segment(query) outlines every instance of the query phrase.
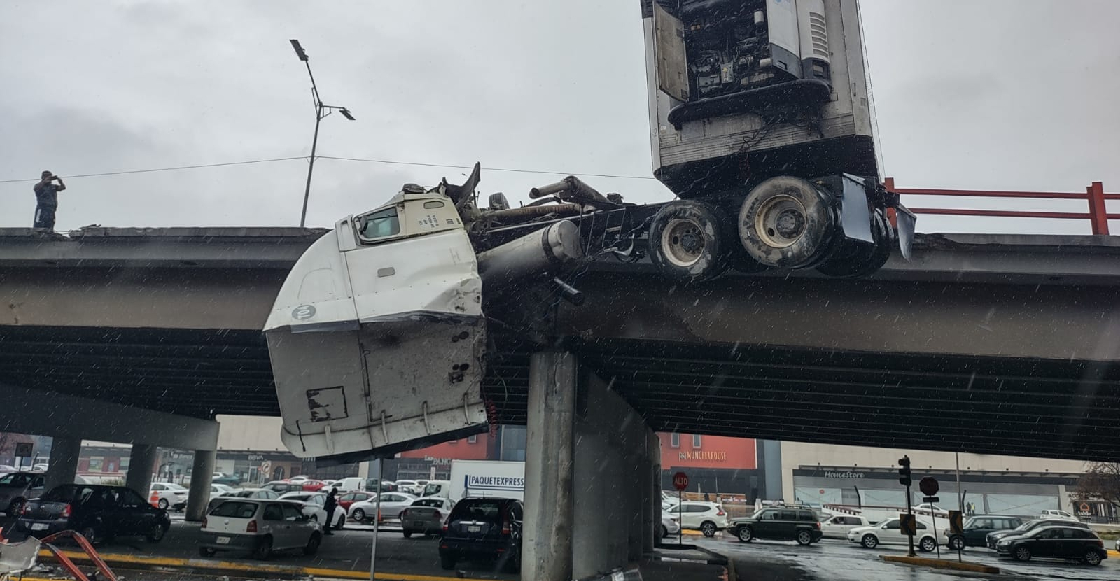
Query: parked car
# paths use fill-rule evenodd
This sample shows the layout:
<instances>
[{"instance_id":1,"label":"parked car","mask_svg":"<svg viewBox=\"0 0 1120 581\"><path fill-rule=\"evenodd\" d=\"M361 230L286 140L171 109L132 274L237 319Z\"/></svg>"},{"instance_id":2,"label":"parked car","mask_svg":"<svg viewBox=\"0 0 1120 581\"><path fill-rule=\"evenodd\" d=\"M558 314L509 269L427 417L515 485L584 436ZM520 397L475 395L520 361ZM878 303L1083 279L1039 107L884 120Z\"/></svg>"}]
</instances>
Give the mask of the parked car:
<instances>
[{"instance_id":1,"label":"parked car","mask_svg":"<svg viewBox=\"0 0 1120 581\"><path fill-rule=\"evenodd\" d=\"M399 490L395 482L385 480L387 481L381 481L380 486L380 492L397 492ZM368 492L378 492L378 479L374 478L370 478L366 480L364 490Z\"/></svg>"},{"instance_id":2,"label":"parked car","mask_svg":"<svg viewBox=\"0 0 1120 581\"><path fill-rule=\"evenodd\" d=\"M986 547L988 534L999 531L1010 531L1018 528L1024 523L1021 517L993 515L972 516L964 523L962 534L951 534L949 530L939 531L946 545L953 550L958 550L967 547Z\"/></svg>"},{"instance_id":3,"label":"parked car","mask_svg":"<svg viewBox=\"0 0 1120 581\"><path fill-rule=\"evenodd\" d=\"M287 479L290 482L296 483L298 482L302 482L308 480L308 476L298 475L297 476L293 476Z\"/></svg>"},{"instance_id":4,"label":"parked car","mask_svg":"<svg viewBox=\"0 0 1120 581\"><path fill-rule=\"evenodd\" d=\"M820 521L820 527L823 538L846 539L849 531L855 528L862 527L873 526L873 523L867 517L860 515L833 515Z\"/></svg>"},{"instance_id":5,"label":"parked car","mask_svg":"<svg viewBox=\"0 0 1120 581\"><path fill-rule=\"evenodd\" d=\"M202 537L199 543L200 556L209 557L220 551L246 551L260 559L268 559L274 551L300 549L307 555L314 555L322 542L322 534L319 525L303 513L303 508L299 503L277 500L238 498L221 503L205 517L201 531Z\"/></svg>"},{"instance_id":6,"label":"parked car","mask_svg":"<svg viewBox=\"0 0 1120 581\"><path fill-rule=\"evenodd\" d=\"M282 480L280 481L274 481L264 484L261 488L271 490L279 494L284 494L290 492L303 492L304 488L303 481L293 482L286 480Z\"/></svg>"},{"instance_id":7,"label":"parked car","mask_svg":"<svg viewBox=\"0 0 1120 581\"><path fill-rule=\"evenodd\" d=\"M227 494L233 491L234 489L228 486L220 484L211 484L210 499L216 498L224 494Z\"/></svg>"},{"instance_id":8,"label":"parked car","mask_svg":"<svg viewBox=\"0 0 1120 581\"><path fill-rule=\"evenodd\" d=\"M316 522L321 523L324 527L333 526L337 529L343 528L347 515L345 510L336 505L332 514L328 515L325 510L326 493L318 492L292 492L281 495L279 499L300 503L304 508L304 513Z\"/></svg>"},{"instance_id":9,"label":"parked car","mask_svg":"<svg viewBox=\"0 0 1120 581\"><path fill-rule=\"evenodd\" d=\"M992 532L986 535L986 546L992 550L996 550L998 541L1007 536L1024 534L1039 527L1057 525L1071 526L1083 528L1087 530L1090 528L1088 524L1078 522L1059 520L1035 519L1024 523L1015 529L998 531Z\"/></svg>"},{"instance_id":10,"label":"parked car","mask_svg":"<svg viewBox=\"0 0 1120 581\"><path fill-rule=\"evenodd\" d=\"M144 498L129 488L117 486L68 484L54 487L37 499L29 500L15 524L15 532L40 538L58 532L71 529L79 532L94 544L114 537L131 536L143 536L153 543L162 540L171 524L166 510L151 506Z\"/></svg>"},{"instance_id":11,"label":"parked car","mask_svg":"<svg viewBox=\"0 0 1120 581\"><path fill-rule=\"evenodd\" d=\"M6 507L6 512L9 517L17 517L27 500L38 498L43 492L45 476L42 472L13 472L0 477L0 507Z\"/></svg>"},{"instance_id":12,"label":"parked car","mask_svg":"<svg viewBox=\"0 0 1120 581\"><path fill-rule=\"evenodd\" d=\"M749 542L755 539L784 540L795 540L803 546L818 542L822 537L821 525L816 515L811 509L802 507L775 507L758 510L749 517L732 520L729 529L741 542Z\"/></svg>"},{"instance_id":13,"label":"parked car","mask_svg":"<svg viewBox=\"0 0 1120 581\"><path fill-rule=\"evenodd\" d=\"M728 522L726 513L717 503L704 501L685 501L671 509L671 513L679 517L679 523L682 528L700 530L706 537L712 537L718 531L728 528Z\"/></svg>"},{"instance_id":14,"label":"parked car","mask_svg":"<svg viewBox=\"0 0 1120 581\"><path fill-rule=\"evenodd\" d=\"M418 496L422 492L423 488L421 485L417 490L418 485L416 481L412 480L398 480L396 483L397 491Z\"/></svg>"},{"instance_id":15,"label":"parked car","mask_svg":"<svg viewBox=\"0 0 1120 581\"><path fill-rule=\"evenodd\" d=\"M1092 531L1081 527L1069 526L1064 524L1039 527L1020 535L1009 535L997 541L997 551L1000 557L1010 556L1019 561L1028 561L1032 558L1037 557L1068 559L1076 559L1091 565L1099 565L1107 556L1103 541Z\"/></svg>"},{"instance_id":16,"label":"parked car","mask_svg":"<svg viewBox=\"0 0 1120 581\"><path fill-rule=\"evenodd\" d=\"M259 488L246 488L244 489L237 489L210 499L207 510L208 513L214 510L217 505L229 499L275 500L279 498L279 494L269 489Z\"/></svg>"},{"instance_id":17,"label":"parked car","mask_svg":"<svg viewBox=\"0 0 1120 581\"><path fill-rule=\"evenodd\" d=\"M181 485L170 483L152 483L149 488L149 503L158 508L166 510L171 509L179 511L183 510L186 506L189 490Z\"/></svg>"},{"instance_id":18,"label":"parked car","mask_svg":"<svg viewBox=\"0 0 1120 581\"><path fill-rule=\"evenodd\" d=\"M681 530L681 528L676 516L668 512L663 512L662 519L662 538L664 538L679 534Z\"/></svg>"},{"instance_id":19,"label":"parked car","mask_svg":"<svg viewBox=\"0 0 1120 581\"><path fill-rule=\"evenodd\" d=\"M400 492L387 492L381 494L381 500L380 507L382 520L397 517L402 509L409 507L418 498L412 495ZM350 518L359 522L373 518L377 514L376 497L372 495L370 499L352 503L348 512Z\"/></svg>"},{"instance_id":20,"label":"parked car","mask_svg":"<svg viewBox=\"0 0 1120 581\"><path fill-rule=\"evenodd\" d=\"M212 484L222 485L230 487L240 485L241 479L236 476L231 475L227 475L221 472L214 472L211 480Z\"/></svg>"},{"instance_id":21,"label":"parked car","mask_svg":"<svg viewBox=\"0 0 1120 581\"><path fill-rule=\"evenodd\" d=\"M1068 512L1060 510L1043 510L1038 519L1049 520L1058 520L1065 521L1080 522L1080 519Z\"/></svg>"},{"instance_id":22,"label":"parked car","mask_svg":"<svg viewBox=\"0 0 1120 581\"><path fill-rule=\"evenodd\" d=\"M847 539L851 542L858 543L865 548L872 549L881 544L908 545L910 537L901 530L900 518L892 518L878 525L865 527L857 527L848 532ZM932 525L920 518L916 522L916 533L914 537L915 547L924 552L934 551L937 547L937 541L933 533Z\"/></svg>"},{"instance_id":23,"label":"parked car","mask_svg":"<svg viewBox=\"0 0 1120 581\"><path fill-rule=\"evenodd\" d=\"M374 493L361 491L342 492L338 496L338 505L349 514L349 510L352 504L356 502L368 500L374 498Z\"/></svg>"},{"instance_id":24,"label":"parked car","mask_svg":"<svg viewBox=\"0 0 1120 581\"><path fill-rule=\"evenodd\" d=\"M415 500L410 506L402 510L399 516L404 537L409 538L414 534L432 535L441 533L444 522L452 510L455 503L448 499L436 497L428 497Z\"/></svg>"},{"instance_id":25,"label":"parked car","mask_svg":"<svg viewBox=\"0 0 1120 581\"><path fill-rule=\"evenodd\" d=\"M444 570L452 570L460 559L473 560L477 559L496 560L507 571L515 572L520 570L523 513L523 503L517 499L495 498L467 498L458 502L452 510L439 547L441 565Z\"/></svg>"}]
</instances>

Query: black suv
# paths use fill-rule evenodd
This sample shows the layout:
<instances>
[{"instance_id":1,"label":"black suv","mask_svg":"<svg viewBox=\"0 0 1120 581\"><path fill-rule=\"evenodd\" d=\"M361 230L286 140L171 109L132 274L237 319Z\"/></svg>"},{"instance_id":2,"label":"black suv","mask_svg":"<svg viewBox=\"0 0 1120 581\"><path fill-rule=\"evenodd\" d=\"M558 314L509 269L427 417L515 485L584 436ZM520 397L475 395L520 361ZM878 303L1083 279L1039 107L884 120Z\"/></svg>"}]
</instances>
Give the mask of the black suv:
<instances>
[{"instance_id":1,"label":"black suv","mask_svg":"<svg viewBox=\"0 0 1120 581\"><path fill-rule=\"evenodd\" d=\"M38 499L28 501L15 524L15 531L20 534L42 537L65 530L77 530L93 544L119 536L143 536L153 542L161 541L170 526L170 520L166 510L153 507L139 494L126 487L113 486L68 484L55 487Z\"/></svg>"},{"instance_id":2,"label":"black suv","mask_svg":"<svg viewBox=\"0 0 1120 581\"><path fill-rule=\"evenodd\" d=\"M516 499L494 498L470 498L459 501L453 508L448 518L439 547L442 569L452 570L460 559L484 559L498 561L507 571L516 572L520 570L522 527L524 508L522 502Z\"/></svg>"},{"instance_id":3,"label":"black suv","mask_svg":"<svg viewBox=\"0 0 1120 581\"><path fill-rule=\"evenodd\" d=\"M818 542L823 536L818 517L811 509L796 507L777 507L761 509L749 517L731 520L729 529L742 542L749 542L755 539L782 540L795 540L803 546Z\"/></svg>"},{"instance_id":4,"label":"black suv","mask_svg":"<svg viewBox=\"0 0 1120 581\"><path fill-rule=\"evenodd\" d=\"M989 533L1001 531L1009 531L1021 526L1024 521L1021 517L992 515L979 515L970 518L964 525L962 534L949 534L947 546L954 551L966 547L983 547L987 545L986 538Z\"/></svg>"},{"instance_id":5,"label":"black suv","mask_svg":"<svg viewBox=\"0 0 1120 581\"><path fill-rule=\"evenodd\" d=\"M1090 530L1089 524L1084 523L1051 519L1036 519L1025 522L1015 529L998 531L992 532L986 535L986 544L989 549L996 550L998 541L1003 538L1008 536L1025 534L1037 528L1047 526L1066 526Z\"/></svg>"}]
</instances>

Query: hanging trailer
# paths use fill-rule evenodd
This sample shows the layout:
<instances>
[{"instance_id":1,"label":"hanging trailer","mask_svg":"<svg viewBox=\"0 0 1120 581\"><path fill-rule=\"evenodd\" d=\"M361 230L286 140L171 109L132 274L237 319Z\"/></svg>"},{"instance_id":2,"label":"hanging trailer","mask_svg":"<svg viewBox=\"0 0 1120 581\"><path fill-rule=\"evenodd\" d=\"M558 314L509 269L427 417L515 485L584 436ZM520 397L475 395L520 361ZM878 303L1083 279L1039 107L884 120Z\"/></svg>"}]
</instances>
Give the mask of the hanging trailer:
<instances>
[{"instance_id":1,"label":"hanging trailer","mask_svg":"<svg viewBox=\"0 0 1120 581\"><path fill-rule=\"evenodd\" d=\"M663 204L629 204L619 194L602 194L574 176L530 191L530 203L514 209L500 193L478 204L479 164L461 186L444 181L432 189L408 184L387 204L363 214L345 217L303 254L282 286L265 329L283 421L282 439L296 457L355 461L486 431L490 422L480 389L489 347L486 309L508 295L529 301L526 288L545 288L548 294L580 305L583 296L563 276L574 264L609 257L630 261L648 260L660 274L687 284L700 284L729 272L813 269L827 276L850 277L873 274L896 248L907 257L914 228L914 217L880 183L856 0L641 0L646 38L654 175L679 197Z\"/></svg>"}]
</instances>

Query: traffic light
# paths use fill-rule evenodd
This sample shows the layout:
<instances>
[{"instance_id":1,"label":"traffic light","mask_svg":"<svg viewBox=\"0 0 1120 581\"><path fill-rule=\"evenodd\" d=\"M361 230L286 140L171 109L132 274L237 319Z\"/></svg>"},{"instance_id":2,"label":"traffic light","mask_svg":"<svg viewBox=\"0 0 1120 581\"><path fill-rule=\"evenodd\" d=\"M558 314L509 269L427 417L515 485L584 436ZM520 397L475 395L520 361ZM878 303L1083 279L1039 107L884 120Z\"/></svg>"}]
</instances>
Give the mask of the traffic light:
<instances>
[{"instance_id":1,"label":"traffic light","mask_svg":"<svg viewBox=\"0 0 1120 581\"><path fill-rule=\"evenodd\" d=\"M901 467L899 470L899 482L904 486L910 486L912 482L911 477L910 460L907 455L897 461Z\"/></svg>"}]
</instances>

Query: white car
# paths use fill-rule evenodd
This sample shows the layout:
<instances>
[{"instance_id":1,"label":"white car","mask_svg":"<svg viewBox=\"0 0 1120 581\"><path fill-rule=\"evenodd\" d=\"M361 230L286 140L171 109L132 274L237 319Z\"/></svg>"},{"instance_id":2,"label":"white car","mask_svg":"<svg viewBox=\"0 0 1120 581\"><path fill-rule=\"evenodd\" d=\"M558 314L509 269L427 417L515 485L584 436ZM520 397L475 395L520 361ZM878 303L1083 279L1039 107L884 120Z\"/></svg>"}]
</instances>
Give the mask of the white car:
<instances>
[{"instance_id":1,"label":"white car","mask_svg":"<svg viewBox=\"0 0 1120 581\"><path fill-rule=\"evenodd\" d=\"M949 515L949 511L937 505L929 503L925 503L912 506L912 513L919 515L933 515L939 519L947 519Z\"/></svg>"},{"instance_id":2,"label":"white car","mask_svg":"<svg viewBox=\"0 0 1120 581\"><path fill-rule=\"evenodd\" d=\"M308 480L308 477L301 475L299 476L294 476L288 479L289 482L295 483L302 482Z\"/></svg>"},{"instance_id":3,"label":"white car","mask_svg":"<svg viewBox=\"0 0 1120 581\"><path fill-rule=\"evenodd\" d=\"M686 529L693 529L700 530L706 537L711 537L718 531L728 528L728 521L726 513L717 503L705 501L684 501L667 512L672 515L678 516L680 526Z\"/></svg>"},{"instance_id":4,"label":"white car","mask_svg":"<svg viewBox=\"0 0 1120 581\"><path fill-rule=\"evenodd\" d=\"M305 555L315 555L322 540L322 533L318 524L305 515L298 503L285 501L236 498L223 502L208 513L203 522L199 544L199 554L204 557L210 557L219 551L246 551L260 559L268 559L276 550L302 549Z\"/></svg>"},{"instance_id":5,"label":"white car","mask_svg":"<svg viewBox=\"0 0 1120 581\"><path fill-rule=\"evenodd\" d=\"M417 490L418 485L417 481L411 480L396 480L397 491L408 494L419 495L423 490L423 486L419 486Z\"/></svg>"},{"instance_id":6,"label":"white car","mask_svg":"<svg viewBox=\"0 0 1120 581\"><path fill-rule=\"evenodd\" d=\"M180 485L172 483L152 483L150 486L148 499L150 504L162 509L166 509L183 510L187 503L188 489Z\"/></svg>"},{"instance_id":7,"label":"white car","mask_svg":"<svg viewBox=\"0 0 1120 581\"><path fill-rule=\"evenodd\" d=\"M211 488L210 499L213 499L233 491L233 488L229 486L220 484L211 484Z\"/></svg>"},{"instance_id":8,"label":"white car","mask_svg":"<svg viewBox=\"0 0 1120 581\"><path fill-rule=\"evenodd\" d=\"M665 511L662 516L662 538L668 537L679 534L681 530L681 528L676 516Z\"/></svg>"},{"instance_id":9,"label":"white car","mask_svg":"<svg viewBox=\"0 0 1120 581\"><path fill-rule=\"evenodd\" d=\"M1047 520L1063 520L1076 522L1080 522L1078 518L1070 513L1060 510L1043 510L1038 519Z\"/></svg>"},{"instance_id":10,"label":"white car","mask_svg":"<svg viewBox=\"0 0 1120 581\"><path fill-rule=\"evenodd\" d=\"M820 523L823 538L846 539L849 531L856 528L863 527L870 527L874 524L865 517L860 515L833 515L824 519Z\"/></svg>"},{"instance_id":11,"label":"white car","mask_svg":"<svg viewBox=\"0 0 1120 581\"><path fill-rule=\"evenodd\" d=\"M902 532L899 518L892 518L878 525L852 528L847 534L848 541L860 544L863 548L873 549L880 544L887 545L908 545L908 536ZM919 518L916 523L915 547L924 552L934 551L938 544L931 525Z\"/></svg>"},{"instance_id":12,"label":"white car","mask_svg":"<svg viewBox=\"0 0 1120 581\"><path fill-rule=\"evenodd\" d=\"M290 492L281 495L279 499L298 503L303 506L303 513L316 522L321 523L324 527L331 526L337 529L343 528L346 518L346 511L340 507L336 505L332 515L328 516L324 508L327 494L322 492Z\"/></svg>"},{"instance_id":13,"label":"white car","mask_svg":"<svg viewBox=\"0 0 1120 581\"><path fill-rule=\"evenodd\" d=\"M397 519L402 510L412 505L413 501L417 500L417 496L400 492L382 492L381 497L381 520ZM377 513L376 498L355 502L350 506L349 517L354 520L361 521L374 518Z\"/></svg>"}]
</instances>

